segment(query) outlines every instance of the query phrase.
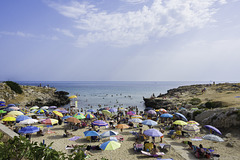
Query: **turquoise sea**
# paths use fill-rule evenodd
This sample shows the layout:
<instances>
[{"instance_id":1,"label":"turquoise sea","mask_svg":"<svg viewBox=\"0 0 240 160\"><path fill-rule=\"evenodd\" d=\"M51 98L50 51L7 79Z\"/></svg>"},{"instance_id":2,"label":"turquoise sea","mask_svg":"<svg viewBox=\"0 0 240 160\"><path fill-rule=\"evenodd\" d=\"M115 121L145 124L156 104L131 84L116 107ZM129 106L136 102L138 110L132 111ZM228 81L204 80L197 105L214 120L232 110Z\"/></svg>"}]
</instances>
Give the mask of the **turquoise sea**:
<instances>
[{"instance_id":1,"label":"turquoise sea","mask_svg":"<svg viewBox=\"0 0 240 160\"><path fill-rule=\"evenodd\" d=\"M41 83L41 86L45 86L49 85L51 87L55 87L59 91L65 91L69 92L69 96L74 95L78 95L77 102L78 100L78 108L83 108L87 109L91 107L96 109L100 107L98 105L104 106L115 107L119 107L138 106L139 109L142 110L145 108L143 97L149 97L154 93L156 97L161 93L163 94L167 92L167 90L181 86L185 85L202 84L210 83L211 82L181 81L19 81L18 83L22 85L28 85L39 86Z\"/></svg>"}]
</instances>

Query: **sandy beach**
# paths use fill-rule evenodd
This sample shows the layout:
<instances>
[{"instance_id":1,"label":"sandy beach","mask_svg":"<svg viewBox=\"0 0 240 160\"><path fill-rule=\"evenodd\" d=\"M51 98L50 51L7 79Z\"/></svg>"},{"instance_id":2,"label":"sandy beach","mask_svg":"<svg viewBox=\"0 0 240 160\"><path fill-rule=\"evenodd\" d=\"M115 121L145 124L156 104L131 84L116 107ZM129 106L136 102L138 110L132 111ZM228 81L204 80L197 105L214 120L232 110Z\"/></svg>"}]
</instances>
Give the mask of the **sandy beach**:
<instances>
[{"instance_id":1,"label":"sandy beach","mask_svg":"<svg viewBox=\"0 0 240 160\"><path fill-rule=\"evenodd\" d=\"M198 159L193 156L193 151L189 149L188 145L181 143L183 141L192 141L193 144L198 146L200 144L207 148L212 147L214 148L214 153L220 154L220 159L226 159L226 160L230 159L235 160L239 159L239 154L240 156L239 150L240 144L239 142L240 138L239 133L232 134L231 138L224 138L226 142L220 142L214 143L211 141L206 140L198 141L194 141L190 140L195 137L200 138L207 133L201 133L193 137L176 139L172 140L169 136L167 136L168 131L164 131L164 136L163 143L172 145L170 150L162 150L166 154L160 157L164 159L172 158L176 160L191 159ZM121 143L121 147L117 149L112 151L94 150L89 151L94 154L88 159L95 159L99 160L103 157L108 159L117 160L125 160L130 159L134 160L141 159L149 159L147 160L157 159L154 157L150 157L133 150L133 144L135 141L135 136L130 133L132 131L139 131L134 128L132 129L124 129L122 133L119 129L112 129L115 131L119 132L119 135L122 135L124 139ZM98 145L109 140L109 137L103 139L99 142L91 142L86 139L83 132L87 130L86 128L80 129L76 131L72 131L73 135L82 137L74 141L68 140L72 137L65 138L63 137L64 131L64 124L62 125L57 125L51 128L52 133L45 134L44 136L38 136L34 133L32 137L32 141L41 142L44 140L47 145L53 142L52 148L67 153L71 153L66 149L64 148L68 145L80 145L84 144L89 145ZM108 130L113 130L105 127L100 127L101 133L102 133ZM229 141L233 142L235 147L228 147L226 146ZM155 140L159 150L160 148L159 144L160 142L160 138L156 138ZM143 130L147 130L148 128L147 126L143 126ZM159 130L159 125L153 127ZM149 140L151 143L151 138Z\"/></svg>"}]
</instances>

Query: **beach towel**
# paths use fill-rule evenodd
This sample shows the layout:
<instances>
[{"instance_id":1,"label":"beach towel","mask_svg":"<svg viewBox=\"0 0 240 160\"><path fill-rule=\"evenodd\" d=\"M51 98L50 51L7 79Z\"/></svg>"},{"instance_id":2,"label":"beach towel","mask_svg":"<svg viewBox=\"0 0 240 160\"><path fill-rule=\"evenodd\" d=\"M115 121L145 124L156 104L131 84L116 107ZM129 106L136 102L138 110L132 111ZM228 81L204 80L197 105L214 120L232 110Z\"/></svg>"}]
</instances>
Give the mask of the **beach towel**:
<instances>
[{"instance_id":1,"label":"beach towel","mask_svg":"<svg viewBox=\"0 0 240 160\"><path fill-rule=\"evenodd\" d=\"M82 137L79 136L75 136L69 139L70 141L74 141Z\"/></svg>"},{"instance_id":2,"label":"beach towel","mask_svg":"<svg viewBox=\"0 0 240 160\"><path fill-rule=\"evenodd\" d=\"M155 157L161 156L166 154L163 152L158 152L154 155L153 156L150 152L142 151L141 152L142 154Z\"/></svg>"}]
</instances>

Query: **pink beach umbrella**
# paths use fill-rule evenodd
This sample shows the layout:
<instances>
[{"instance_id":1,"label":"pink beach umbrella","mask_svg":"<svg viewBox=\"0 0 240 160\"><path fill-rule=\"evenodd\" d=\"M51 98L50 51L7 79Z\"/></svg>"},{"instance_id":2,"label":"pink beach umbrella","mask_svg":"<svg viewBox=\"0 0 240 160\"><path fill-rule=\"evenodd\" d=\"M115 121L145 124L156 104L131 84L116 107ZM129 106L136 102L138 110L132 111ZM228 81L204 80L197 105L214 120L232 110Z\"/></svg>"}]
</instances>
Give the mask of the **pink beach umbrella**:
<instances>
[{"instance_id":1,"label":"pink beach umbrella","mask_svg":"<svg viewBox=\"0 0 240 160\"><path fill-rule=\"evenodd\" d=\"M157 113L153 110L149 110L148 113L154 115Z\"/></svg>"},{"instance_id":2,"label":"pink beach umbrella","mask_svg":"<svg viewBox=\"0 0 240 160\"><path fill-rule=\"evenodd\" d=\"M127 115L133 115L137 114L133 111L129 111L128 113L127 111Z\"/></svg>"}]
</instances>

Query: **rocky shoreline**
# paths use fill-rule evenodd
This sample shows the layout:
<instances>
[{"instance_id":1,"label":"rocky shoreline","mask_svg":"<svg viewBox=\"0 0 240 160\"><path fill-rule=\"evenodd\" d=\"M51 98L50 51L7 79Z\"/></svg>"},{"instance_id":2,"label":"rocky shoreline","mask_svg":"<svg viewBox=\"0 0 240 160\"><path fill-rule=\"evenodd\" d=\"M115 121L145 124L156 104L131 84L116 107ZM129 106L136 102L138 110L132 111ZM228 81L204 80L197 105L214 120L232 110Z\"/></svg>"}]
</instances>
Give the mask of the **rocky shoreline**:
<instances>
[{"instance_id":1,"label":"rocky shoreline","mask_svg":"<svg viewBox=\"0 0 240 160\"><path fill-rule=\"evenodd\" d=\"M57 88L45 87L30 86L24 85L19 85L22 91L23 91L21 94L17 93L13 90L5 83L0 83L0 100L4 101L8 104L12 103L17 104L20 106L35 106L33 105L42 106L62 106L68 104L69 104L70 100L69 101L68 94L70 93L63 91L57 91Z\"/></svg>"},{"instance_id":2,"label":"rocky shoreline","mask_svg":"<svg viewBox=\"0 0 240 160\"><path fill-rule=\"evenodd\" d=\"M219 128L228 129L232 127L240 126L240 83L220 83L218 84L204 84L185 86L180 86L180 87L168 90L166 94L161 94L156 97L153 95L149 98L143 98L145 103L146 107L150 107L155 109L164 108L170 110L178 111L183 114L189 119L195 120L204 125L210 124Z\"/></svg>"}]
</instances>

